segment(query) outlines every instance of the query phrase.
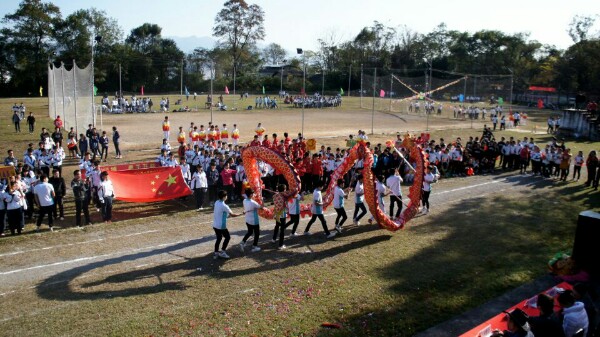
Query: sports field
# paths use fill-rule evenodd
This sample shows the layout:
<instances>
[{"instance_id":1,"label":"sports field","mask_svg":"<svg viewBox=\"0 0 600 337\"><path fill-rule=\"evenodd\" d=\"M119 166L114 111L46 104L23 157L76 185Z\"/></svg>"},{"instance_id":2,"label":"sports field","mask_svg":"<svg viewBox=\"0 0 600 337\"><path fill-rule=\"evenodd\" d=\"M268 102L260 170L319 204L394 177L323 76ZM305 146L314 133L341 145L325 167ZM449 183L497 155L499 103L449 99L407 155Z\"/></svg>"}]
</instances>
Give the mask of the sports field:
<instances>
[{"instance_id":1,"label":"sports field","mask_svg":"<svg viewBox=\"0 0 600 337\"><path fill-rule=\"evenodd\" d=\"M34 233L32 223L27 223L25 235L0 239L0 336L52 336L57 335L114 336L411 336L547 273L545 265L554 253L571 248L578 212L599 207L599 195L577 182L560 182L524 175L500 173L463 178L443 179L433 187L430 214L413 219L404 230L393 233L369 225L349 226L333 240L325 240L315 225L312 236L286 239L287 250L280 251L270 242L274 222L261 220L261 253L240 252L237 245L246 228L242 218L231 219L230 260L212 260L214 236L211 226L212 214L195 212L191 198L151 204L116 203L113 224L98 224L82 229L74 229L73 200L68 198L66 220L57 224L58 231ZM387 111L359 109L358 98L351 98L340 108L304 110L305 136L317 139L317 145L343 146L345 138L359 129L375 132L369 136L374 143L385 141L408 131L419 134L429 127L433 139L480 136L483 121L457 121L444 116L429 117ZM164 113L104 115L101 120L106 131L115 124L122 134L124 162L155 159L162 138L161 125ZM284 107L279 110L265 110L213 112L214 124L238 124L243 139L249 140L257 123L262 122L268 133L298 133L302 125L302 110ZM0 106L1 153L12 147L19 156L29 142L36 142L38 135L15 134L9 121L11 104L23 101L39 120L38 128L51 125L44 99L1 99ZM495 136L534 136L537 143L545 143L551 138L539 129L545 125L547 111L531 111L528 125L522 129L499 132ZM168 113L172 128L188 127L191 122L206 125L211 116L208 110L186 113ZM595 144L567 140L568 147L587 153ZM330 228L333 224L333 208L325 214ZM66 166L65 180L70 181L73 166ZM100 222L100 215L94 212L92 220ZM334 329L321 326L332 322Z\"/></svg>"}]
</instances>

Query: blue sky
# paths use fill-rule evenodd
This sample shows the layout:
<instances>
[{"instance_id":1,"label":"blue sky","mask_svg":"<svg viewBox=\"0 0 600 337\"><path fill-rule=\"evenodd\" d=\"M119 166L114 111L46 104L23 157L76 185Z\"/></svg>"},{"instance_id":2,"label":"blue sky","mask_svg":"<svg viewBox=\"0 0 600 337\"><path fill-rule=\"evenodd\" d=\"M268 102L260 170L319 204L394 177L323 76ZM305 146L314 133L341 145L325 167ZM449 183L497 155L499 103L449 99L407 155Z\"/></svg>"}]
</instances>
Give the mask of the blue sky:
<instances>
[{"instance_id":1,"label":"blue sky","mask_svg":"<svg viewBox=\"0 0 600 337\"><path fill-rule=\"evenodd\" d=\"M572 42L566 31L573 16L577 14L600 14L600 0L546 0L505 0L501 1L447 0L414 1L386 0L354 0L336 1L313 0L293 1L271 0L247 0L261 6L265 12L266 44L274 42L291 51L298 47L309 50L317 47L316 39L334 36L337 42L351 40L362 27L369 26L376 20L390 27L405 25L417 32L426 33L443 21L449 29L474 32L481 29L500 30L508 33L525 32L530 34L530 38L562 48L568 47ZM94 7L106 11L108 15L117 19L126 36L132 28L147 22L155 23L163 27L163 36L178 37L196 36L200 37L211 36L215 18L225 1L189 0L102 0L53 0L65 16L78 9ZM0 16L11 13L18 7L19 0L1 0L0 5ZM599 21L592 30L598 31Z\"/></svg>"}]
</instances>

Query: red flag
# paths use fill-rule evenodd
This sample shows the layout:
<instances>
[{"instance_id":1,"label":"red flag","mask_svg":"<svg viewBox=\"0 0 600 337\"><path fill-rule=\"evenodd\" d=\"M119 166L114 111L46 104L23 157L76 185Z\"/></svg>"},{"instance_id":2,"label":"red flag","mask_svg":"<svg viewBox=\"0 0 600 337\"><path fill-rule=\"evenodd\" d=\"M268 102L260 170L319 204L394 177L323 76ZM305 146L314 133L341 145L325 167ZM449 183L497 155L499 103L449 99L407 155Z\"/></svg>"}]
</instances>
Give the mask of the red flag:
<instances>
[{"instance_id":1,"label":"red flag","mask_svg":"<svg viewBox=\"0 0 600 337\"><path fill-rule=\"evenodd\" d=\"M141 89L141 94L143 97L144 93L144 86L142 86Z\"/></svg>"},{"instance_id":2,"label":"red flag","mask_svg":"<svg viewBox=\"0 0 600 337\"><path fill-rule=\"evenodd\" d=\"M113 184L115 192L115 198L119 200L131 202L151 202L167 200L182 197L192 194L192 192L185 182L180 167L158 167L152 168L135 170L115 171L110 171L109 176Z\"/></svg>"},{"instance_id":3,"label":"red flag","mask_svg":"<svg viewBox=\"0 0 600 337\"><path fill-rule=\"evenodd\" d=\"M227 86L225 88L225 92L228 96L229 93L229 90Z\"/></svg>"},{"instance_id":4,"label":"red flag","mask_svg":"<svg viewBox=\"0 0 600 337\"><path fill-rule=\"evenodd\" d=\"M382 88L380 91L380 97L385 97L385 92Z\"/></svg>"}]
</instances>

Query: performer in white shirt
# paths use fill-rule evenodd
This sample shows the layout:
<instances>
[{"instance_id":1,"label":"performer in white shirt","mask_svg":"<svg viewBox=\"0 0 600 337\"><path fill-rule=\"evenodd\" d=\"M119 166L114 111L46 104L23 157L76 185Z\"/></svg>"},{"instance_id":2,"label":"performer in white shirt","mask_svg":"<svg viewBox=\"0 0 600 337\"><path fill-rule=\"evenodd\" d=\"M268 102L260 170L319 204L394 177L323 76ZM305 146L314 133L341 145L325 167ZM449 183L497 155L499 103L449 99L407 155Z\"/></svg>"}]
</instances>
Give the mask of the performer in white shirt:
<instances>
[{"instance_id":1,"label":"performer in white shirt","mask_svg":"<svg viewBox=\"0 0 600 337\"><path fill-rule=\"evenodd\" d=\"M386 184L390 191L390 216L397 220L400 216L403 207L402 200L401 184L403 180L400 175L398 169L396 168L393 175L390 175L386 180ZM395 203L398 207L398 208L394 217L394 207Z\"/></svg>"},{"instance_id":2,"label":"performer in white shirt","mask_svg":"<svg viewBox=\"0 0 600 337\"><path fill-rule=\"evenodd\" d=\"M334 190L334 195L333 206L337 214L335 222L335 229L338 233L342 233L342 227L343 223L347 220L347 215L344 206L344 200L348 198L348 194L344 190L344 179L338 179L336 183L337 185Z\"/></svg>"}]
</instances>

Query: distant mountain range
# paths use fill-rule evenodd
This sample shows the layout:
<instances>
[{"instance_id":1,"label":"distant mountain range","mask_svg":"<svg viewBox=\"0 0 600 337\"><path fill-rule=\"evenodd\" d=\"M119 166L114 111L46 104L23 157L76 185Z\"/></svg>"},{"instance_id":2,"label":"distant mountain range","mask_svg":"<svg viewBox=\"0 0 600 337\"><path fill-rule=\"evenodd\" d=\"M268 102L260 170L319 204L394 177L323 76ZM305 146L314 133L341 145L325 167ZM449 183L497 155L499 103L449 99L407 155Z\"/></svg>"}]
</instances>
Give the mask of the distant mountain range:
<instances>
[{"instance_id":1,"label":"distant mountain range","mask_svg":"<svg viewBox=\"0 0 600 337\"><path fill-rule=\"evenodd\" d=\"M174 40L179 48L181 50L185 53L191 53L195 48L202 47L208 49L212 49L217 41L217 40L209 36L189 36L185 37L177 36L168 36L167 38Z\"/></svg>"}]
</instances>

